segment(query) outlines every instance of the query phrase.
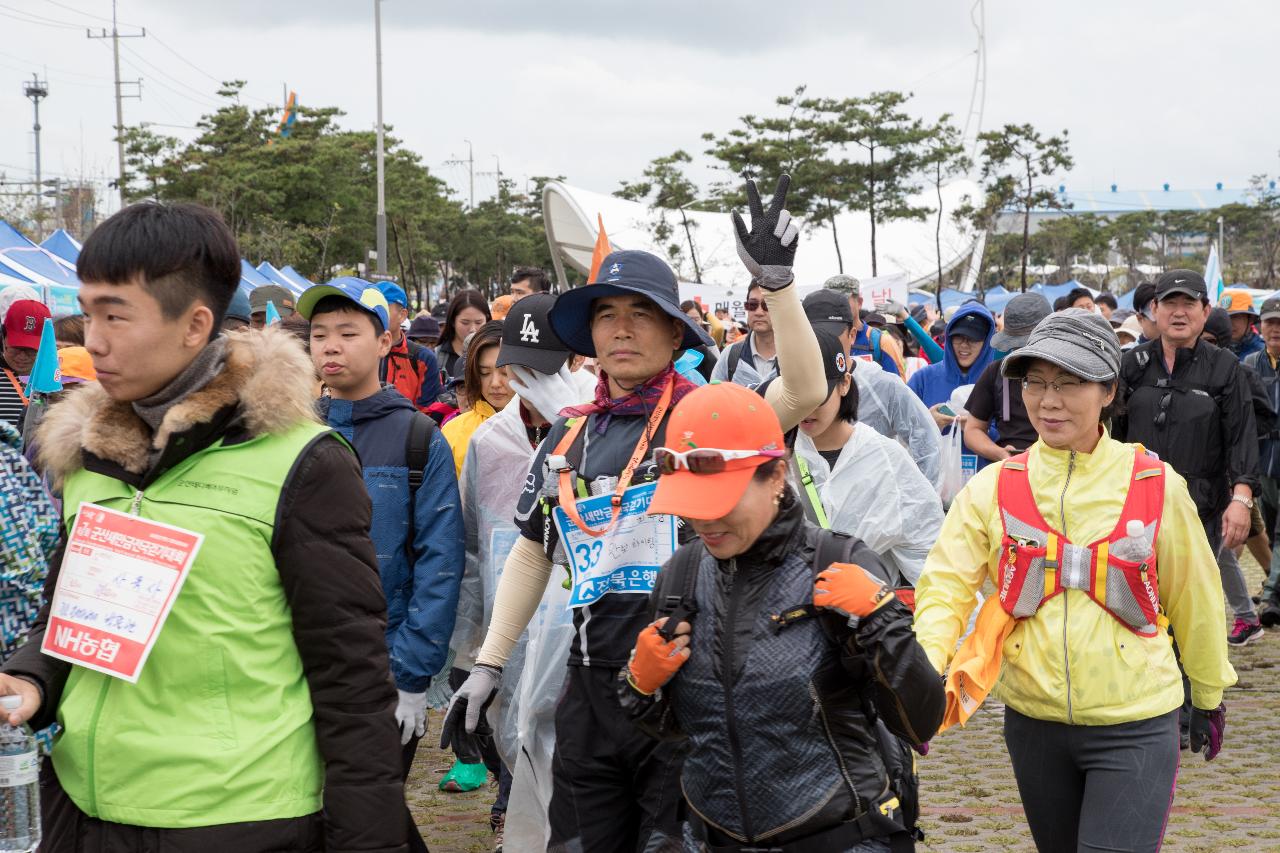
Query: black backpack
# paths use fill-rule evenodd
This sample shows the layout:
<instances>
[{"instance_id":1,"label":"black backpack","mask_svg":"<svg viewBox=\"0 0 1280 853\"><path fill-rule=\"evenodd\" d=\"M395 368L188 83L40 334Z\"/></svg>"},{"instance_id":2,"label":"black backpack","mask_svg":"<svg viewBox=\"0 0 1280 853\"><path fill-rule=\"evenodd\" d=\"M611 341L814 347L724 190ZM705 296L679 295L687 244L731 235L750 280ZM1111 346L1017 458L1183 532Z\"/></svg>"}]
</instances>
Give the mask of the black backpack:
<instances>
[{"instance_id":1,"label":"black backpack","mask_svg":"<svg viewBox=\"0 0 1280 853\"><path fill-rule=\"evenodd\" d=\"M898 809L871 815L873 822L898 830L889 837L892 851L910 851L924 835L917 825L919 814L919 778L916 771L914 751L908 742L891 732L880 718L868 690L862 697L863 710L875 734L891 790L898 800ZM659 603L655 618L666 616L668 620L660 633L668 642L673 638L676 626L682 621L692 621L698 611L696 600L697 570L704 549L700 539L681 546L661 572L670 577L666 585L668 592ZM824 529L819 531L812 566L814 578L834 562L855 562L855 551L867 548L861 540L847 533ZM790 608L776 618L779 629L797 620L815 616L817 612L811 602ZM873 565L883 571L875 572L895 589L905 582L902 578L884 576L897 574L877 560ZM824 631L835 641L827 620L819 619Z\"/></svg>"}]
</instances>

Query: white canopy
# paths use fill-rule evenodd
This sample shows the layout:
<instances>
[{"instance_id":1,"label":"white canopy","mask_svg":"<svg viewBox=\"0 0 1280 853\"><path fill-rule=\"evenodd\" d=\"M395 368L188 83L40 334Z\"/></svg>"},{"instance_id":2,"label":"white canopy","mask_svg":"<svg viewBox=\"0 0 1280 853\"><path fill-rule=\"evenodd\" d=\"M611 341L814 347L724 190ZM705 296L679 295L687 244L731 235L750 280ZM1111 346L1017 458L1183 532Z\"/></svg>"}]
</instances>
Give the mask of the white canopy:
<instances>
[{"instance_id":1,"label":"white canopy","mask_svg":"<svg viewBox=\"0 0 1280 853\"><path fill-rule=\"evenodd\" d=\"M601 217L613 248L647 250L669 260L666 248L654 240L653 227L664 215L673 232L669 242L682 246L682 255L673 262L678 277L689 282L695 278L680 210L653 209L643 204L551 181L543 190L543 209L548 241L560 281L564 282L564 262L583 273L588 271L597 232L597 214ZM877 228L878 275L883 276L905 275L912 285L937 278L936 217L932 214L923 221L897 221ZM727 214L686 211L703 283L727 288L744 285L745 273L737 256L731 219ZM942 188L944 215L941 233L941 250L944 273L967 261L977 243L980 254L981 237L957 226L950 214L966 196L980 198L979 188L972 181L957 181ZM794 271L802 286L817 286L840 270L830 227L823 224L803 233ZM837 216L837 227L844 272L862 280L871 276L870 223L866 213L846 213ZM937 210L937 194L931 191L914 198L913 203Z\"/></svg>"}]
</instances>

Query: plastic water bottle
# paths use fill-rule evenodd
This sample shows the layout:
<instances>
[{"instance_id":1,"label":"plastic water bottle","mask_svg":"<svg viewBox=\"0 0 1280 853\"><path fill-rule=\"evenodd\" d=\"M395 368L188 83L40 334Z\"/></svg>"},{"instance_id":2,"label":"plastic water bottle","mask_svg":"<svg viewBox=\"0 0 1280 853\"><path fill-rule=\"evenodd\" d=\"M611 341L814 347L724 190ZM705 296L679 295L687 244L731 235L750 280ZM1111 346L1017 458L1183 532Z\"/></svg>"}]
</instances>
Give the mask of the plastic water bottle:
<instances>
[{"instance_id":1,"label":"plastic water bottle","mask_svg":"<svg viewBox=\"0 0 1280 853\"><path fill-rule=\"evenodd\" d=\"M1118 558L1129 562L1140 563L1149 560L1152 552L1152 543L1146 533L1146 527L1141 520L1133 519L1126 523L1126 536L1112 544L1110 548L1110 553Z\"/></svg>"},{"instance_id":2,"label":"plastic water bottle","mask_svg":"<svg viewBox=\"0 0 1280 853\"><path fill-rule=\"evenodd\" d=\"M0 696L0 703L4 716L0 724L0 853L29 853L39 846L41 839L38 774L39 770L39 758L36 740L30 728L25 725L15 727L8 724L8 714L19 709L23 700L17 695Z\"/></svg>"}]
</instances>

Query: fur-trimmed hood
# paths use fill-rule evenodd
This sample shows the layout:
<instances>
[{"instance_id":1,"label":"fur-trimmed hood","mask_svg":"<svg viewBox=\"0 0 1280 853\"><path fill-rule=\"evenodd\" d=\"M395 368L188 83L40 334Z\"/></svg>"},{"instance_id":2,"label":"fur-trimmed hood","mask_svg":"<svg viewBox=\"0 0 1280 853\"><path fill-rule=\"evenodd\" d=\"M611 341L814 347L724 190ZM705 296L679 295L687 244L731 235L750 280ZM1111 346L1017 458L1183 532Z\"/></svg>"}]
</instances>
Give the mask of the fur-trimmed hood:
<instances>
[{"instance_id":1,"label":"fur-trimmed hood","mask_svg":"<svg viewBox=\"0 0 1280 853\"><path fill-rule=\"evenodd\" d=\"M312 389L314 370L297 337L275 326L258 331L248 330L229 334L224 366L211 382L169 409L154 436L128 402L114 401L97 382L67 391L65 398L51 407L38 430L36 441L41 465L58 488L67 475L83 467L82 450L121 466L126 471L139 475L146 471L153 451L162 450L171 436L212 420L219 411L238 404L242 425L253 436L279 432L302 422L319 422L313 407Z\"/></svg>"}]
</instances>

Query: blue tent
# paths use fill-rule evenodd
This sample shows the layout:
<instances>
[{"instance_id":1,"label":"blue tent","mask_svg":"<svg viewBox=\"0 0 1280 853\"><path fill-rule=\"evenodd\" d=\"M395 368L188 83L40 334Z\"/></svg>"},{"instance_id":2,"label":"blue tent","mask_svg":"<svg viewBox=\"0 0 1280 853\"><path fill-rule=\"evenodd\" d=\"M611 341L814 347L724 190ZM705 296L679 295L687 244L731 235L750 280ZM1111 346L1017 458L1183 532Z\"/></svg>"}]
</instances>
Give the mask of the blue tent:
<instances>
[{"instance_id":1,"label":"blue tent","mask_svg":"<svg viewBox=\"0 0 1280 853\"><path fill-rule=\"evenodd\" d=\"M248 296L256 288L276 283L262 274L246 260L242 258L241 277L240 289Z\"/></svg>"},{"instance_id":2,"label":"blue tent","mask_svg":"<svg viewBox=\"0 0 1280 853\"><path fill-rule=\"evenodd\" d=\"M287 265L278 271L284 277L292 281L296 286L300 287L304 290L314 285L315 283L307 279L299 273L292 265Z\"/></svg>"},{"instance_id":3,"label":"blue tent","mask_svg":"<svg viewBox=\"0 0 1280 853\"><path fill-rule=\"evenodd\" d=\"M309 284L303 285L292 280L283 274L270 263L265 261L257 266L258 272L272 283L282 286L296 296L300 296Z\"/></svg>"},{"instance_id":4,"label":"blue tent","mask_svg":"<svg viewBox=\"0 0 1280 853\"><path fill-rule=\"evenodd\" d=\"M52 254L74 266L82 247L79 242L63 229L58 229L46 238L40 245Z\"/></svg>"}]
</instances>

